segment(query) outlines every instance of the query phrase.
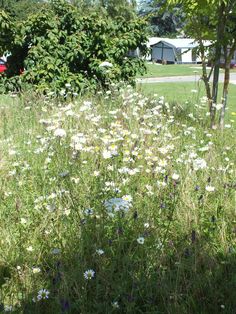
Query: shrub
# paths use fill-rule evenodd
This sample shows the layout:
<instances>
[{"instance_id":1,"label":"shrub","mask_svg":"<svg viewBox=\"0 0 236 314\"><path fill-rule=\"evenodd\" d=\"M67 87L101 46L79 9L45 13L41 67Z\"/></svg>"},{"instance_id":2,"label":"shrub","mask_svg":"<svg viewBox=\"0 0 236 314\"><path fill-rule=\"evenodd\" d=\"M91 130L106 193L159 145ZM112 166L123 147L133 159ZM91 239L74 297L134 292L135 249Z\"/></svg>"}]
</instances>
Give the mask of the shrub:
<instances>
[{"instance_id":1,"label":"shrub","mask_svg":"<svg viewBox=\"0 0 236 314\"><path fill-rule=\"evenodd\" d=\"M45 91L49 89L63 94L65 90L65 86L70 86L71 93L78 93L88 88L107 87L110 83L124 81L129 81L133 84L136 73L144 70L144 64L143 60L129 56L129 51L134 50L138 48L142 53L146 54L146 48L144 44L146 41L145 22L135 17L127 21L123 18L112 19L107 16L100 17L98 13L93 12L88 15L81 15L79 9L61 0L56 0L51 3L50 9L31 16L23 23L13 23L11 35L12 40L4 43L11 55L8 59L9 63L9 67L7 73L7 77L18 76L24 67L25 71L22 75L22 82L26 82L32 85L37 89Z\"/></svg>"}]
</instances>

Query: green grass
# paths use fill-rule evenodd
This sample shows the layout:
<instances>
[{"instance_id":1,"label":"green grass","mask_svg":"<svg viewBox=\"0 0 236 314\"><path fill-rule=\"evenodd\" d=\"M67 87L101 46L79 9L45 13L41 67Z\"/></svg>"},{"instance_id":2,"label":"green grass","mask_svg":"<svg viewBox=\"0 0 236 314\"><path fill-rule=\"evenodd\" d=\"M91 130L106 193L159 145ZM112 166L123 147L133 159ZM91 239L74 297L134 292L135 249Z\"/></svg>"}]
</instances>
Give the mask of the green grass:
<instances>
[{"instance_id":1,"label":"green grass","mask_svg":"<svg viewBox=\"0 0 236 314\"><path fill-rule=\"evenodd\" d=\"M146 63L147 69L147 73L146 73L141 77L147 77L145 78L152 77L158 77L179 76L186 76L201 75L202 73L201 65L189 64L183 64L185 65L178 64L162 65L158 64ZM236 70L231 70L234 71Z\"/></svg>"},{"instance_id":2,"label":"green grass","mask_svg":"<svg viewBox=\"0 0 236 314\"><path fill-rule=\"evenodd\" d=\"M201 74L201 66L192 64L190 65L164 65L148 63L146 64L147 68L147 73L142 76L145 77L159 77L178 76L186 76L190 75Z\"/></svg>"},{"instance_id":3,"label":"green grass","mask_svg":"<svg viewBox=\"0 0 236 314\"><path fill-rule=\"evenodd\" d=\"M201 98L205 95L204 83L200 82L201 83L195 82L182 82L180 83L152 83L138 84L137 89L149 96L156 94L160 97L161 96L165 97L166 101L171 102L176 102L182 104L188 102L191 107L194 103L199 103ZM228 109L227 110L226 120L229 122L229 120L235 120L233 124L236 127L236 118L234 114L236 111L236 85L230 84L229 89ZM222 84L219 84L219 100L221 96Z\"/></svg>"},{"instance_id":4,"label":"green grass","mask_svg":"<svg viewBox=\"0 0 236 314\"><path fill-rule=\"evenodd\" d=\"M128 88L122 92L104 96L88 97L68 103L30 96L14 99L7 97L0 99L0 236L0 290L1 295L0 312L4 313L11 307L16 314L53 314L61 313L82 314L135 313L164 314L200 314L219 313L234 314L236 305L235 275L236 271L235 212L235 192L236 134L234 129L212 130L207 128L206 112L194 106L163 104L160 98L151 99ZM177 97L177 90L169 83L170 92ZM88 269L94 271L91 278L86 277ZM48 299L42 292L42 288L49 292Z\"/></svg>"}]
</instances>

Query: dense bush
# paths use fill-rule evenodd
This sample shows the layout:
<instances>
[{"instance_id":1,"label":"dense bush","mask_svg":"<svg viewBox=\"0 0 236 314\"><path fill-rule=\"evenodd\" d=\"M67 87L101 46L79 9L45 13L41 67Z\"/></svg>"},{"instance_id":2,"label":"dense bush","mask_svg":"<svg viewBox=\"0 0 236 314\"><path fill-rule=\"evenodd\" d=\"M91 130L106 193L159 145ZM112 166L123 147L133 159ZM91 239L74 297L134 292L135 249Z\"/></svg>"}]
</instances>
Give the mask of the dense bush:
<instances>
[{"instance_id":1,"label":"dense bush","mask_svg":"<svg viewBox=\"0 0 236 314\"><path fill-rule=\"evenodd\" d=\"M59 0L51 2L50 9L31 16L23 23L12 23L6 15L1 14L0 25L2 34L8 32L8 41L1 44L12 54L8 57L9 67L6 74L9 79L17 75L25 69L18 84L12 84L12 86L20 86L25 83L30 84L43 91L49 89L64 94L69 90L73 93L77 93L88 87L105 87L113 82L126 81L134 81L136 73L144 70L143 60L129 56L129 52L138 47L142 53L146 53L145 40L146 42L145 22L137 18L126 20L121 17L114 19L94 12L87 15L81 15L79 9L63 1ZM8 26L11 22L11 27L6 29L3 24Z\"/></svg>"}]
</instances>

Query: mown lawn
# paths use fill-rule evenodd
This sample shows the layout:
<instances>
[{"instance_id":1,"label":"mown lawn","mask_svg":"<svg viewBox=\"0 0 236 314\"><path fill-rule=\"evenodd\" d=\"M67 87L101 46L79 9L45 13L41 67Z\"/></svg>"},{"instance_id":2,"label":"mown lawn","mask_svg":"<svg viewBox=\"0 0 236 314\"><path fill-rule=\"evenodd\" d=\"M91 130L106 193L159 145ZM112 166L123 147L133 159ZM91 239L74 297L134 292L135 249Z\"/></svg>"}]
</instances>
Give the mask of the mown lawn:
<instances>
[{"instance_id":1,"label":"mown lawn","mask_svg":"<svg viewBox=\"0 0 236 314\"><path fill-rule=\"evenodd\" d=\"M201 75L202 72L201 65L189 64L180 65L182 64L165 65L161 65L156 63L146 63L147 71L142 77L158 77L179 76Z\"/></svg>"},{"instance_id":2,"label":"mown lawn","mask_svg":"<svg viewBox=\"0 0 236 314\"><path fill-rule=\"evenodd\" d=\"M192 64L190 65L164 65L148 63L146 64L147 68L147 73L144 74L143 77L158 77L177 76L186 76L190 75L201 74L201 66Z\"/></svg>"}]
</instances>

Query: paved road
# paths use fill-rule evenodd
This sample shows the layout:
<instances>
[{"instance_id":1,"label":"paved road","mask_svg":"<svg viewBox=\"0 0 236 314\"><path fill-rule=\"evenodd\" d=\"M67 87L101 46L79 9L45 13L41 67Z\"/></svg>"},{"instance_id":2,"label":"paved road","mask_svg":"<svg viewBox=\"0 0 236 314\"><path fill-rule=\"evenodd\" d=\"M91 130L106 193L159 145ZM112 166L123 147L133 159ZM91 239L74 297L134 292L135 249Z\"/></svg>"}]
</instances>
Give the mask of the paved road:
<instances>
[{"instance_id":1,"label":"paved road","mask_svg":"<svg viewBox=\"0 0 236 314\"><path fill-rule=\"evenodd\" d=\"M137 81L139 83L159 83L178 82L194 82L199 80L201 76L199 75L193 75L191 76L178 76L162 77L144 78L138 78ZM230 82L231 83L236 85L236 73L231 73ZM220 81L223 82L224 76L223 74L220 74Z\"/></svg>"}]
</instances>

